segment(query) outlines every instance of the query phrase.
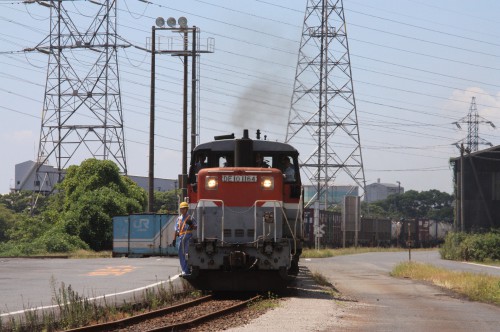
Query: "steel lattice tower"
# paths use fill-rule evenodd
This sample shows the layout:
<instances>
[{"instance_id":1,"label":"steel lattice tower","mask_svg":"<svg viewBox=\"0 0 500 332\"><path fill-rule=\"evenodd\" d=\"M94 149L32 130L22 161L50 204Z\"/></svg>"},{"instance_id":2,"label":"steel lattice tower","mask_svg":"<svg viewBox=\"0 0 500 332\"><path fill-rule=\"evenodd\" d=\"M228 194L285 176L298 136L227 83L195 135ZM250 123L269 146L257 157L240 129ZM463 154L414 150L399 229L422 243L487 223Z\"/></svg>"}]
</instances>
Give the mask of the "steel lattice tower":
<instances>
[{"instance_id":1,"label":"steel lattice tower","mask_svg":"<svg viewBox=\"0 0 500 332\"><path fill-rule=\"evenodd\" d=\"M468 117L468 129L467 144L467 148L472 152L478 151L479 137L479 133L478 129L479 125L478 120L479 117L475 100L475 97L472 97L471 105L470 105Z\"/></svg>"},{"instance_id":2,"label":"steel lattice tower","mask_svg":"<svg viewBox=\"0 0 500 332\"><path fill-rule=\"evenodd\" d=\"M69 13L64 7L62 0L44 2L43 6L50 6L50 33L35 49L49 55L44 102L43 106L38 157L38 168L55 159L59 176L58 181L62 179L62 172L77 158L81 160L92 157L99 159L107 159L115 161L123 173L127 172L123 123L117 56L117 11L116 0L90 1L86 7L96 8L95 15L80 17L76 25ZM46 175L37 169L37 178ZM79 28L87 25L86 30ZM86 17L88 22L82 22Z\"/></svg>"},{"instance_id":3,"label":"steel lattice tower","mask_svg":"<svg viewBox=\"0 0 500 332\"><path fill-rule=\"evenodd\" d=\"M469 113L464 117L458 121L453 123L460 129L460 123L467 125L468 133L465 142L466 143L465 150L469 153L475 152L479 150L479 144L493 146L491 143L479 137L479 124L482 123L490 124L494 128L496 127L492 122L485 119L480 116L477 110L476 100L473 96L471 102L469 109ZM460 149L461 148L458 143L463 142L463 140L454 144Z\"/></svg>"},{"instance_id":4,"label":"steel lattice tower","mask_svg":"<svg viewBox=\"0 0 500 332\"><path fill-rule=\"evenodd\" d=\"M301 152L311 148L311 142L315 142L311 153L302 157L300 166L302 171L317 188L316 194L312 201L326 200L320 203L326 208L332 204L326 198L327 189L335 183L346 185L359 186L361 196L365 190L365 178L361 151L361 147L353 85L345 18L342 0L308 0L305 15L299 52L286 136L286 142L292 142Z\"/></svg>"}]
</instances>

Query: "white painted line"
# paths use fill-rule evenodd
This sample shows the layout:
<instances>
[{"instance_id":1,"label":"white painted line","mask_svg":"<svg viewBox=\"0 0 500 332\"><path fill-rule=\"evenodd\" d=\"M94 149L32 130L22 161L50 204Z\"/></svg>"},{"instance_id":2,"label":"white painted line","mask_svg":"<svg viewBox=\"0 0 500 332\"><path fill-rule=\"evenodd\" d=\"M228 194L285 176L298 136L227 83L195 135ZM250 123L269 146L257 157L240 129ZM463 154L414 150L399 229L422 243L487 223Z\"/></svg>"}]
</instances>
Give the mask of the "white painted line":
<instances>
[{"instance_id":1,"label":"white painted line","mask_svg":"<svg viewBox=\"0 0 500 332\"><path fill-rule=\"evenodd\" d=\"M97 297L86 299L92 301L99 300L105 298L109 298L115 296L127 294L143 290L154 287L179 278L179 274L172 277L165 281L161 281L153 284L138 288L121 292L109 294L102 295ZM26 309L12 312L0 314L0 317L3 317L13 315L21 314L27 312L41 310L55 308L60 306L58 305L50 305L48 306L44 306L33 308Z\"/></svg>"},{"instance_id":2,"label":"white painted line","mask_svg":"<svg viewBox=\"0 0 500 332\"><path fill-rule=\"evenodd\" d=\"M473 265L484 267L498 269L500 269L500 266L495 266L483 264L469 262L463 261L462 263Z\"/></svg>"}]
</instances>

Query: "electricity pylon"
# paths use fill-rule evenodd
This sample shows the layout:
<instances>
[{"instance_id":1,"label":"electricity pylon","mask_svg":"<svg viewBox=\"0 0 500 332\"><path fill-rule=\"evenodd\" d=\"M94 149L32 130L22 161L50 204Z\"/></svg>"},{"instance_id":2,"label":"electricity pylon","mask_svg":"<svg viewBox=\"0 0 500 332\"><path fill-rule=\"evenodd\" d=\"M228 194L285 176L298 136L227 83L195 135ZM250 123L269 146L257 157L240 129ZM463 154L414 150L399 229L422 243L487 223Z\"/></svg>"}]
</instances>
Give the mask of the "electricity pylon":
<instances>
[{"instance_id":1,"label":"electricity pylon","mask_svg":"<svg viewBox=\"0 0 500 332\"><path fill-rule=\"evenodd\" d=\"M33 49L49 55L37 162L38 166L36 171L39 184L43 185L52 178L39 172L40 166L55 160L58 174L56 182L62 180L64 170L76 159L96 158L113 160L124 174L127 174L122 108L118 68L117 51L117 13L116 0L91 1L86 4L77 3L89 10L96 9L95 14L79 18L78 22L74 22L69 12L65 8L62 0L38 2L43 6L50 7L50 31L48 36ZM71 1L71 7L76 5ZM88 17L87 22L81 22Z\"/></svg>"},{"instance_id":2,"label":"electricity pylon","mask_svg":"<svg viewBox=\"0 0 500 332\"><path fill-rule=\"evenodd\" d=\"M357 113L353 85L345 18L342 0L308 0L304 20L288 123L286 141L292 143L301 151L311 148L311 142L315 142L310 153L301 158L301 170L317 188L316 194L309 202L321 200L320 204L327 208L331 205L327 197L328 188L335 183L352 185L353 190L358 185L362 196L365 190L365 182Z\"/></svg>"},{"instance_id":3,"label":"electricity pylon","mask_svg":"<svg viewBox=\"0 0 500 332\"><path fill-rule=\"evenodd\" d=\"M478 151L479 144L493 146L491 143L479 137L479 124L482 123L490 124L495 129L495 125L491 122L483 118L478 114L476 102L475 97L472 97L471 103L469 108L469 112L466 116L455 122L453 122L460 130L461 128L460 123L467 124L468 128L468 134L465 140L466 146L465 145L465 150L469 153ZM462 140L454 144L460 149L461 149L460 143L464 141Z\"/></svg>"}]
</instances>

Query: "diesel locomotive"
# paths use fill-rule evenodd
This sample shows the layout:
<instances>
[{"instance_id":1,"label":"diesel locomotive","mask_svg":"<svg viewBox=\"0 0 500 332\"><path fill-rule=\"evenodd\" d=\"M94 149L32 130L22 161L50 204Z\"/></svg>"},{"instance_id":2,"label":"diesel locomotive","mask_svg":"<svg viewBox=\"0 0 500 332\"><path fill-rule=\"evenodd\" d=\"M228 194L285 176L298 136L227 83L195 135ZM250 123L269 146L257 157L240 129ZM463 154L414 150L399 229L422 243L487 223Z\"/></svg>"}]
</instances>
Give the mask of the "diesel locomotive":
<instances>
[{"instance_id":1,"label":"diesel locomotive","mask_svg":"<svg viewBox=\"0 0 500 332\"><path fill-rule=\"evenodd\" d=\"M213 141L198 145L192 152L188 181L188 193L189 211L197 221L198 226L194 232L186 257L192 273L182 276L197 289L220 291L255 291L282 290L298 271L298 264L303 244L303 204L302 189L298 164L298 151L289 144L258 139L250 139L246 129L242 138L235 138L234 134L215 137Z\"/></svg>"}]
</instances>

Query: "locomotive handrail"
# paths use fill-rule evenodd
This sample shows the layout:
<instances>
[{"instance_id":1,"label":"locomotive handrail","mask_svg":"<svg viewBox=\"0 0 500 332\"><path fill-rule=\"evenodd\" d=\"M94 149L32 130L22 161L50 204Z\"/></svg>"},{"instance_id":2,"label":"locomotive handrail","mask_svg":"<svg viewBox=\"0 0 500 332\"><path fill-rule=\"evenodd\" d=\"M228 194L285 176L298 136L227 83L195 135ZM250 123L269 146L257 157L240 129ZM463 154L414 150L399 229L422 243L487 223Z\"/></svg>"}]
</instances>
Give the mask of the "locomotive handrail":
<instances>
[{"instance_id":1,"label":"locomotive handrail","mask_svg":"<svg viewBox=\"0 0 500 332\"><path fill-rule=\"evenodd\" d=\"M221 205L222 214L221 221L221 242L224 242L224 230L225 208L224 201L217 199L200 199L196 205L195 210L196 212L201 205L201 227L197 227L197 237L201 238L201 242L205 240L205 210L207 202L214 203L219 202ZM252 206L254 209L254 242L256 242L258 236L257 229L257 208L258 203L273 203L273 215L275 219L277 215L276 212L278 206L281 209L282 215L290 231L293 238L295 251L296 249L296 235L297 229L292 230L287 216L284 210L283 202L278 200L256 200ZM274 232L273 236L275 243L277 240L277 229L276 222L274 222ZM265 225L265 221L262 221L262 235L264 239L266 238ZM299 208L297 212L295 227L297 227L297 219L299 219L300 211L300 203ZM302 225L298 226L301 227Z\"/></svg>"},{"instance_id":2,"label":"locomotive handrail","mask_svg":"<svg viewBox=\"0 0 500 332\"><path fill-rule=\"evenodd\" d=\"M295 221L295 233L292 229L286 214L284 210L283 202L275 200L258 200L253 204L254 208L254 229L257 229L257 202L263 202L265 203L270 202L274 202L274 216L276 216L276 202L281 209L282 214L284 219L288 227L293 238L293 242L295 253L297 249L297 234L296 236L297 228L296 230L297 225L297 221L299 218L301 210L301 205L299 202L299 209L298 209ZM276 242L276 223L274 229L274 239ZM254 241L257 241L257 231L254 234ZM265 236L265 230L264 228L265 224L263 220L263 236Z\"/></svg>"},{"instance_id":3,"label":"locomotive handrail","mask_svg":"<svg viewBox=\"0 0 500 332\"><path fill-rule=\"evenodd\" d=\"M296 236L296 230L295 228L295 232L292 230L289 222L285 212L282 207L282 211L287 225L289 229L291 234L292 234L294 247L294 252L296 252L297 241ZM298 213L295 220L295 226L297 225ZM299 210L300 208L300 202L299 204Z\"/></svg>"},{"instance_id":4,"label":"locomotive handrail","mask_svg":"<svg viewBox=\"0 0 500 332\"><path fill-rule=\"evenodd\" d=\"M195 210L197 209L201 202L202 203L201 224L201 240L204 241L205 233L205 202L220 202L222 206L222 212L221 227L222 231L221 238L221 242L224 242L224 210L225 210L224 206L224 202L223 200L211 199L200 199L197 204ZM197 237L200 238L200 228L198 228L197 231Z\"/></svg>"},{"instance_id":5,"label":"locomotive handrail","mask_svg":"<svg viewBox=\"0 0 500 332\"><path fill-rule=\"evenodd\" d=\"M255 228L254 237L254 241L258 240L257 239L257 203L261 202L266 203L272 202L273 203L273 215L275 219L276 217L276 203L278 203L278 206L281 207L282 212L283 210L283 206L281 201L275 200L256 200L253 205L254 207L254 230ZM274 226L274 240L276 243L277 237L277 230L276 223L275 221L273 222ZM262 221L262 229L264 240L265 238L265 221Z\"/></svg>"}]
</instances>

